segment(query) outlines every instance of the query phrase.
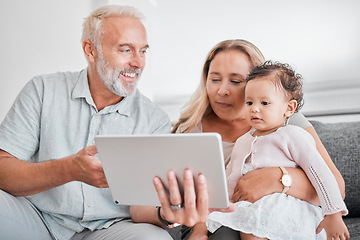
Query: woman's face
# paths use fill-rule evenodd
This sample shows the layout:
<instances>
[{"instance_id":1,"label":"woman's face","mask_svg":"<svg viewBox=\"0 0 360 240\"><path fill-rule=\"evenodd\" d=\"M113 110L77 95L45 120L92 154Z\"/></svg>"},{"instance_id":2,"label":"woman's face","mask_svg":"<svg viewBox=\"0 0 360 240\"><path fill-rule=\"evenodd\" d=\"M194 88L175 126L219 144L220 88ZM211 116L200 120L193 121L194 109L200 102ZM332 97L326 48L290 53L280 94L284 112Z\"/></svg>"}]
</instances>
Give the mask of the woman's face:
<instances>
[{"instance_id":1,"label":"woman's face","mask_svg":"<svg viewBox=\"0 0 360 240\"><path fill-rule=\"evenodd\" d=\"M206 86L211 107L217 116L221 119L227 121L231 121L245 118L244 89L247 75L248 75L252 68L249 57L245 54L237 50L231 50L218 53L210 63Z\"/></svg>"}]
</instances>

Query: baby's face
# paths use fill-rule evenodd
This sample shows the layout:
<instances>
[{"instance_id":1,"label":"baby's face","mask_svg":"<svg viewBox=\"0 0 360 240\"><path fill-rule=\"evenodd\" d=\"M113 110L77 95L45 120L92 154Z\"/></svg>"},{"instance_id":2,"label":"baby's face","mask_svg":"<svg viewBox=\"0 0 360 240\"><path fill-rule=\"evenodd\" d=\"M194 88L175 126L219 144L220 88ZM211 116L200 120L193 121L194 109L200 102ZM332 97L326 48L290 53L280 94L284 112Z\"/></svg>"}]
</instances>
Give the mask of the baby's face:
<instances>
[{"instance_id":1,"label":"baby's face","mask_svg":"<svg viewBox=\"0 0 360 240\"><path fill-rule=\"evenodd\" d=\"M289 100L286 96L284 92L285 90L281 89L275 85L274 81L265 76L260 78L256 78L247 82L245 90L246 116L252 127L260 131L268 131L276 128L283 125L287 117L286 114L288 107Z\"/></svg>"}]
</instances>

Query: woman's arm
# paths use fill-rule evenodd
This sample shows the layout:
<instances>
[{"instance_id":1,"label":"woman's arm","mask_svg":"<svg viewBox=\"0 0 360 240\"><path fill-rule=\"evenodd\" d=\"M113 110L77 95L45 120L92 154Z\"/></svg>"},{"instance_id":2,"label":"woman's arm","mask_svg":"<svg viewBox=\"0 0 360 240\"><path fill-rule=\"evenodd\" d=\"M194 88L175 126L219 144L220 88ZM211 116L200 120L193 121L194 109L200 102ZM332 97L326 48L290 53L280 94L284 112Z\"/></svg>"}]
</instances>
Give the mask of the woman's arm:
<instances>
[{"instance_id":1,"label":"woman's arm","mask_svg":"<svg viewBox=\"0 0 360 240\"><path fill-rule=\"evenodd\" d=\"M245 201L254 202L258 200L264 196L274 193L279 193L283 191L283 186L280 180L282 175L282 172L279 167L269 167L255 170L249 172L241 178L235 188L233 196L231 200L234 202L236 202L240 200ZM293 179L293 184L287 192L287 194L292 196L309 202L315 204L319 204L319 200L315 190L311 183L302 169L296 168L286 168L288 172L292 175Z\"/></svg>"},{"instance_id":2,"label":"woman's arm","mask_svg":"<svg viewBox=\"0 0 360 240\"><path fill-rule=\"evenodd\" d=\"M232 201L236 202L242 200L254 202L266 195L278 192L282 192L283 186L280 180L282 173L278 167L271 167L269 168L265 168L252 171L243 176L239 181L235 189ZM302 169L292 168L286 168L293 178L293 183L287 193L287 194L313 204L319 205L320 201L314 188ZM313 127L308 127L304 129L309 132L313 137L316 143L317 149L334 175L337 181L343 198L345 197L345 186L344 181L340 173L332 161L315 130Z\"/></svg>"}]
</instances>

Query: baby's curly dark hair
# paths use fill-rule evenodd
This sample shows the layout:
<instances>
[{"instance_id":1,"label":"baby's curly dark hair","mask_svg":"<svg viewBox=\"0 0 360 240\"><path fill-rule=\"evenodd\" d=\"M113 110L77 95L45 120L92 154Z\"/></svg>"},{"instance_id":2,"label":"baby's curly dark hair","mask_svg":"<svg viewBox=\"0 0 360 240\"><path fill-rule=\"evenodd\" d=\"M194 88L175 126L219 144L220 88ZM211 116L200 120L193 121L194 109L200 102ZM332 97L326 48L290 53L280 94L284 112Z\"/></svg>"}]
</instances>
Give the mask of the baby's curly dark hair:
<instances>
[{"instance_id":1,"label":"baby's curly dark hair","mask_svg":"<svg viewBox=\"0 0 360 240\"><path fill-rule=\"evenodd\" d=\"M256 78L263 77L267 77L274 76L273 79L277 85L281 87L285 90L285 94L290 97L290 100L297 100L297 106L295 112L299 111L303 105L304 102L303 97L302 87L303 83L302 80L302 76L294 71L289 64L284 64L277 62L270 61L266 61L263 65L257 66L251 71L246 80L247 82Z\"/></svg>"}]
</instances>

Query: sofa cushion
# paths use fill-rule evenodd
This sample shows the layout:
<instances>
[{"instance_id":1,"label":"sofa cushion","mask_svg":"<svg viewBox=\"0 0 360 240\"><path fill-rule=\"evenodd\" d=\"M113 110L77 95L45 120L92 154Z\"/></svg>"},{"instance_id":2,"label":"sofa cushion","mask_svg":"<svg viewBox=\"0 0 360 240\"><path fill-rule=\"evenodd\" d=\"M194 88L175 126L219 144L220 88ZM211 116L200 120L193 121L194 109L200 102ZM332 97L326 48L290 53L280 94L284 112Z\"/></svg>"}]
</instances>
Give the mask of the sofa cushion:
<instances>
[{"instance_id":1,"label":"sofa cushion","mask_svg":"<svg viewBox=\"0 0 360 240\"><path fill-rule=\"evenodd\" d=\"M322 142L327 150L331 158L342 175L345 181L345 187L346 195L345 202L349 211L348 217L360 217L360 168L360 122L327 123L323 123L316 121L311 121Z\"/></svg>"}]
</instances>

